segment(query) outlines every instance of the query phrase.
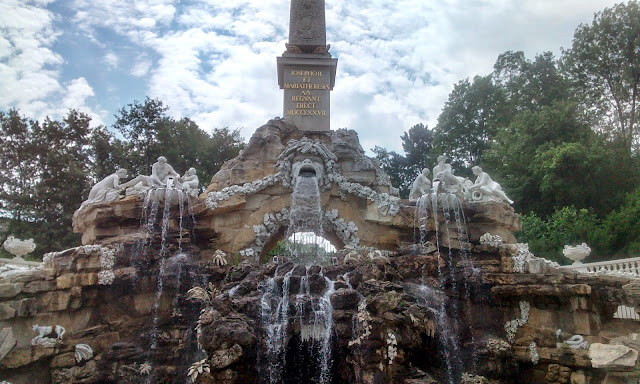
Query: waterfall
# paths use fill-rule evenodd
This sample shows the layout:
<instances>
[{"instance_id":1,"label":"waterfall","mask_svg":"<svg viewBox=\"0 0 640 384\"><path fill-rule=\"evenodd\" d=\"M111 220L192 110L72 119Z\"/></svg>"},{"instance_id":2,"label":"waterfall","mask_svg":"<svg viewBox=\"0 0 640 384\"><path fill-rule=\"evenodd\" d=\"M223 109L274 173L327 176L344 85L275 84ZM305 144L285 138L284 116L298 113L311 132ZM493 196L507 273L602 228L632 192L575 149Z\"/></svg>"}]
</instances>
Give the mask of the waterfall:
<instances>
[{"instance_id":1,"label":"waterfall","mask_svg":"<svg viewBox=\"0 0 640 384\"><path fill-rule=\"evenodd\" d=\"M324 295L319 299L318 310L314 312L314 328L317 327L317 324L321 324L323 328L321 343L320 360L320 384L327 384L331 383L331 360L332 356L331 343L331 333L333 325L333 308L330 299L331 295L335 292L334 281L331 280L325 276L326 288Z\"/></svg>"},{"instance_id":2,"label":"waterfall","mask_svg":"<svg viewBox=\"0 0 640 384\"><path fill-rule=\"evenodd\" d=\"M320 193L317 178L302 175L296 178L291 198L290 217L290 224L286 232L288 255L294 263L309 265L317 265L326 263L326 256L324 250L319 241L323 233L322 228L322 212L320 198Z\"/></svg>"},{"instance_id":3,"label":"waterfall","mask_svg":"<svg viewBox=\"0 0 640 384\"><path fill-rule=\"evenodd\" d=\"M290 270L281 277L277 271L275 276L264 281L259 285L261 295L261 319L265 335L265 346L262 357L266 360L261 365L266 368L267 383L278 384L283 382L286 372L297 371L300 367L288 361L287 352L297 345L299 350L296 354L311 356L312 361L306 360L309 366L305 366L306 378L314 383L331 384L332 355L333 307L330 300L335 290L335 282L315 269L315 274L310 276L311 268L307 267L302 271L299 266ZM310 283L311 278L324 280L324 288L315 286L319 291L313 292ZM291 287L295 286L294 282L299 283L298 294L291 293ZM292 332L300 329L299 338ZM297 344L289 344L295 339ZM291 326L297 322L297 327Z\"/></svg>"},{"instance_id":4,"label":"waterfall","mask_svg":"<svg viewBox=\"0 0 640 384\"><path fill-rule=\"evenodd\" d=\"M468 236L464 214L461 203L457 195L450 193L438 193L439 186L436 181L432 192L423 196L417 201L415 213L416 235L416 242L420 245L424 245L427 240L428 223L429 217L433 218L435 231L433 240L436 246L437 265L439 285L438 291L423 282L417 295L419 301L424 303L432 313L436 322L438 337L443 348L443 357L446 368L447 383L452 384L459 381L462 371L463 361L461 355L461 334L464 330L469 332L472 344L471 356L474 370L477 362L477 348L473 334L470 305L465 305L469 300L470 287L468 279L475 276L477 272L473 265L468 253ZM462 279L456 277L456 263L454 259L456 255L460 258L460 266L462 266ZM452 226L452 215L455 222L455 240L450 230ZM457 240L459 250L455 253L452 244ZM463 324L458 320L466 317L470 324ZM442 252L441 243L446 244L446 254ZM461 299L465 300L461 309ZM433 300L436 295L439 299Z\"/></svg>"},{"instance_id":5,"label":"waterfall","mask_svg":"<svg viewBox=\"0 0 640 384\"><path fill-rule=\"evenodd\" d=\"M280 288L278 285L277 277L270 278L260 284L259 289L262 293L261 302L261 320L266 333L266 354L268 375L270 384L280 384L282 379L281 375L285 368L286 363L285 352L287 341L287 330L289 323L289 294L290 282L293 271L293 269L287 272L282 280Z\"/></svg>"}]
</instances>

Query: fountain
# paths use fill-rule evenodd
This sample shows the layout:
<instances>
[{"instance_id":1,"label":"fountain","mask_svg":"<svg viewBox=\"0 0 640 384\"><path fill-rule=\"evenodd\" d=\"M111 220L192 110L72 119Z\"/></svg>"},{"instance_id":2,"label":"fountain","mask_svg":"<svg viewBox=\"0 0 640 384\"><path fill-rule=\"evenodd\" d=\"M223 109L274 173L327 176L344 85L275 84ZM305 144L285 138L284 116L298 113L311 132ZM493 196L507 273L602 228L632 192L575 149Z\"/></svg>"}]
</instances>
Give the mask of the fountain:
<instances>
[{"instance_id":1,"label":"fountain","mask_svg":"<svg viewBox=\"0 0 640 384\"><path fill-rule=\"evenodd\" d=\"M480 168L474 166L475 182L455 175L445 156L438 159L430 182L428 168L414 181L410 200L403 200L375 161L367 157L354 130L329 130L329 94L334 85L337 60L331 57L325 37L323 0L291 2L292 33L278 64L279 84L285 91L284 118L276 118L257 129L240 155L224 164L201 195L196 196L197 177L191 168L182 177L160 156L150 176L140 175L120 185L127 173L120 169L97 184L74 216L73 231L82 234L83 246L46 255L38 270L0 270L0 378L13 384L87 382L116 383L225 383L420 384L608 382L640 378L637 366L640 322L614 316L617 307L640 308L640 282L636 276L597 276L564 269L533 256L513 235L521 226L504 190ZM339 251L330 257L298 244L302 232L324 237ZM290 238L287 254L270 257L269 251ZM35 325L43 341L31 345ZM304 97L318 102L292 102ZM52 329L66 330L53 338Z\"/></svg>"}]
</instances>

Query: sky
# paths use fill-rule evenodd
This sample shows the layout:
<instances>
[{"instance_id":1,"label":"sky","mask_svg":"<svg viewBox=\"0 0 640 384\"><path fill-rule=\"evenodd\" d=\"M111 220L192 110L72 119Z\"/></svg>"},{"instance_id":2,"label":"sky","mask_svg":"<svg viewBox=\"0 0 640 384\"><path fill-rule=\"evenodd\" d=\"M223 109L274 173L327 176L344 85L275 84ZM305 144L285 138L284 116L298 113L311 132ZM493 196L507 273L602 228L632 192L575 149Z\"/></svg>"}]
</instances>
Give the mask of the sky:
<instances>
[{"instance_id":1,"label":"sky","mask_svg":"<svg viewBox=\"0 0 640 384\"><path fill-rule=\"evenodd\" d=\"M15 107L24 115L37 119L63 117L71 107L91 115L93 125L111 125L118 110L135 100L144 101L145 97L158 98L170 107L169 114L175 118L190 117L204 130L225 127L239 129L246 140L269 119L282 115L283 95L277 84L276 57L282 55L288 36L289 0L0 0L0 111ZM560 56L561 48L570 48L575 28L581 23L591 23L594 14L620 1L605 0L326 0L327 39L333 56L339 59L336 84L331 96L331 128L351 128L358 132L363 148L368 151L376 145L402 153L400 136L414 124L423 123L433 128L453 86L462 79L489 74L498 55L508 50L521 51L530 59L547 50Z\"/></svg>"}]
</instances>

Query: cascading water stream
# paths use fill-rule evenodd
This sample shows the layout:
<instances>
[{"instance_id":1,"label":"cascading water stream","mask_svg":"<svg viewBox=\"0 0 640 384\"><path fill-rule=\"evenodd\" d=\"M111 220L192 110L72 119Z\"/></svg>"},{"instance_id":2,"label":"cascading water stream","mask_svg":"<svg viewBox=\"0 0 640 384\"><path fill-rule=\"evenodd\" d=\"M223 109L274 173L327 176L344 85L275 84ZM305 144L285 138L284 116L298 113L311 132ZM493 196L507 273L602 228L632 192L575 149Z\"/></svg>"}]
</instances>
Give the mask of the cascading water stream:
<instances>
[{"instance_id":1,"label":"cascading water stream","mask_svg":"<svg viewBox=\"0 0 640 384\"><path fill-rule=\"evenodd\" d=\"M278 268L274 276L261 283L261 318L266 336L265 366L268 371L268 383L273 384L282 384L284 372L295 367L288 368L287 356L288 344L292 335L287 333L296 329L300 330L299 340L300 356L310 352L316 368L305 371L310 375L314 375L312 382L326 384L331 382L332 353L331 340L333 325L333 309L330 298L335 291L335 283L315 267L312 274L312 265L321 265L327 262L323 247L319 244L322 234L322 214L318 181L314 175L301 175L296 178L291 198L290 221L286 234L289 257L294 263L304 265L304 270L294 267L282 276L278 276ZM296 293L290 292L293 278L300 285ZM324 279L324 290L319 287L316 279ZM290 327L290 323L297 323L299 327ZM312 289L311 278L315 281Z\"/></svg>"},{"instance_id":2,"label":"cascading water stream","mask_svg":"<svg viewBox=\"0 0 640 384\"><path fill-rule=\"evenodd\" d=\"M266 354L268 375L270 384L281 384L282 376L286 364L285 353L287 338L287 332L289 321L289 296L290 280L292 275L293 269L286 273L282 279L282 284L279 288L276 277L270 278L261 284L260 289L262 291L261 306L261 318L266 334Z\"/></svg>"},{"instance_id":3,"label":"cascading water stream","mask_svg":"<svg viewBox=\"0 0 640 384\"><path fill-rule=\"evenodd\" d=\"M145 225L147 233L147 239L143 245L146 251L153 236L156 218L159 206L159 202L162 191L164 192L164 198L162 214L162 220L160 228L160 248L158 257L159 263L155 299L153 309L153 319L150 337L150 347L152 358L158 347L160 305L168 273L175 273L176 279L176 289L180 290L183 271L183 265L187 264L189 258L182 251L184 204L184 195L182 191L173 187L168 183L166 187L154 189L150 190L147 195L153 194L153 201L150 212ZM171 258L168 253L168 248L169 226L171 218L171 209L173 197L178 197L179 215L179 232L178 251ZM145 382L149 384L153 382L154 375L152 373Z\"/></svg>"},{"instance_id":4,"label":"cascading water stream","mask_svg":"<svg viewBox=\"0 0 640 384\"><path fill-rule=\"evenodd\" d=\"M329 384L331 381L331 360L332 356L331 343L331 334L333 326L333 309L330 298L335 291L334 283L336 283L330 279L324 276L326 284L326 289L318 304L318 311L314 311L314 328L317 324L321 324L324 329L321 340L320 363L320 384Z\"/></svg>"},{"instance_id":5,"label":"cascading water stream","mask_svg":"<svg viewBox=\"0 0 640 384\"><path fill-rule=\"evenodd\" d=\"M464 305L464 314L471 324L462 324L456 320L463 318L460 303L461 298L468 302L470 288L467 278L477 274L467 252L468 237L462 205L457 195L449 193L437 193L440 186L437 180L431 193L423 196L416 202L416 222L420 236L415 239L423 246L427 238L428 218L433 217L435 230L434 237L436 248L438 278L440 282L440 300L432 300L435 290L424 283L424 279L420 290L419 299L425 302L432 313L438 330L438 336L443 348L443 359L446 366L447 383L452 384L458 382L462 373L461 368L463 364L461 353L461 333L464 327L468 327L472 345L473 371L477 362L477 347L473 336L470 306ZM452 211L455 219L455 223L458 248L457 254L460 256L463 273L462 285L457 283L453 246L454 241L450 232ZM446 260L441 253L441 241L445 242L447 246ZM445 238L440 238L442 231ZM445 295L445 288L450 293Z\"/></svg>"},{"instance_id":6,"label":"cascading water stream","mask_svg":"<svg viewBox=\"0 0 640 384\"><path fill-rule=\"evenodd\" d=\"M321 238L322 234L322 221L323 215L320 203L320 194L317 177L302 176L298 176L295 181L293 191L291 198L290 219L290 223L286 234L289 256L293 262L306 265L320 265L326 262L324 252L317 239ZM300 236L301 233L314 234L309 236Z\"/></svg>"}]
</instances>

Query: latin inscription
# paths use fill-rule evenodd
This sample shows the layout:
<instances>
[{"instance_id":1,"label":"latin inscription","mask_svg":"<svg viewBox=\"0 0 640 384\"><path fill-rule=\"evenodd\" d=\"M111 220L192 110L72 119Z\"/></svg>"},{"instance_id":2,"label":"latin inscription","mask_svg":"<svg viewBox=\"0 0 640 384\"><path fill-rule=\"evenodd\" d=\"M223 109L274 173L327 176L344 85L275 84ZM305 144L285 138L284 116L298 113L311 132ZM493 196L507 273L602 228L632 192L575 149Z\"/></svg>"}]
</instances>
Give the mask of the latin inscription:
<instances>
[{"instance_id":1,"label":"latin inscription","mask_svg":"<svg viewBox=\"0 0 640 384\"><path fill-rule=\"evenodd\" d=\"M292 116L326 116L326 110L320 108L320 104L322 96L313 91L327 91L331 89L327 84L315 82L323 79L323 72L314 70L290 70L291 83L284 82L284 89L300 90L299 94L291 96L291 106L296 108L287 109L286 114Z\"/></svg>"}]
</instances>

